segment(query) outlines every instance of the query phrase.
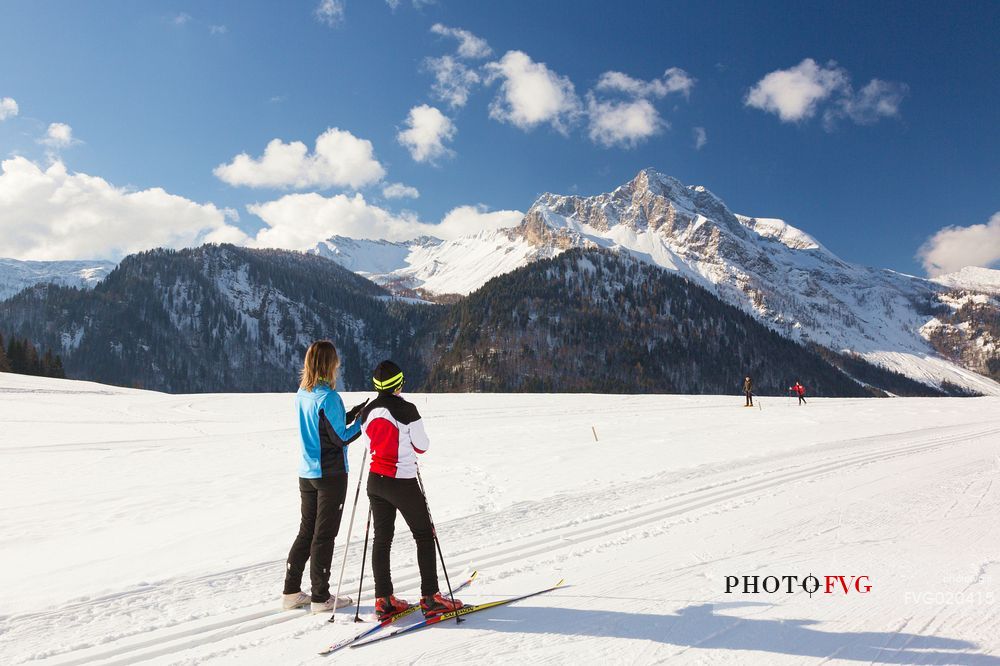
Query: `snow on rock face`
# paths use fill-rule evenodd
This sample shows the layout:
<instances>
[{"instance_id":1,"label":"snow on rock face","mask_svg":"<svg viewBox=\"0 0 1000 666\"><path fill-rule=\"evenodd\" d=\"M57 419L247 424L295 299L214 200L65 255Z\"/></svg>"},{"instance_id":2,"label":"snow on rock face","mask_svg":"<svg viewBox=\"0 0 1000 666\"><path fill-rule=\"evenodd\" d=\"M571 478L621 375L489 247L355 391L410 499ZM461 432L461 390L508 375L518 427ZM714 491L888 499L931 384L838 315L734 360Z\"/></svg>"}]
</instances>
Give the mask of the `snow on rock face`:
<instances>
[{"instance_id":1,"label":"snow on rock face","mask_svg":"<svg viewBox=\"0 0 1000 666\"><path fill-rule=\"evenodd\" d=\"M52 283L66 286L82 288L92 288L111 272L116 264L112 262L100 260L90 261L77 260L67 261L26 261L0 258L0 300L6 299L24 289L39 284Z\"/></svg>"}]
</instances>

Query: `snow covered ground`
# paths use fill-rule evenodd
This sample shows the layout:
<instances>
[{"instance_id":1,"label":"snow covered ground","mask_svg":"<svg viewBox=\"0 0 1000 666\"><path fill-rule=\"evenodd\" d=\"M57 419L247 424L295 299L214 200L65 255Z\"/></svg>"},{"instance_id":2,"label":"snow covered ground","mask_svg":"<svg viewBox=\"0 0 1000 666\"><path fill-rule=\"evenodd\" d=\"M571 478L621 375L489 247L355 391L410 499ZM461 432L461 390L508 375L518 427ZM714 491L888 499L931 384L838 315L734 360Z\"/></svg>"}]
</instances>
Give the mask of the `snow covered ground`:
<instances>
[{"instance_id":1,"label":"snow covered ground","mask_svg":"<svg viewBox=\"0 0 1000 666\"><path fill-rule=\"evenodd\" d=\"M489 663L931 663L1000 664L1000 399L815 399L801 409L781 398L761 398L759 408L743 409L741 396L410 395L424 415L433 444L421 467L453 581L475 567L481 577L461 598L475 603L545 587L565 576L566 587L544 596L371 646L318 657L317 650L358 630L345 613L337 625L301 612L276 612L285 555L297 526L296 447L291 395L165 395L86 383L0 375L0 664L150 664ZM725 593L727 576L810 576L869 576L870 593ZM397 594L413 600L418 585L411 542L401 520L393 556ZM356 594L366 507L362 502L354 530L344 587ZM354 448L348 504L358 477L363 449ZM338 570L350 513L346 513L334 561ZM372 609L369 573L361 613Z\"/></svg>"}]
</instances>

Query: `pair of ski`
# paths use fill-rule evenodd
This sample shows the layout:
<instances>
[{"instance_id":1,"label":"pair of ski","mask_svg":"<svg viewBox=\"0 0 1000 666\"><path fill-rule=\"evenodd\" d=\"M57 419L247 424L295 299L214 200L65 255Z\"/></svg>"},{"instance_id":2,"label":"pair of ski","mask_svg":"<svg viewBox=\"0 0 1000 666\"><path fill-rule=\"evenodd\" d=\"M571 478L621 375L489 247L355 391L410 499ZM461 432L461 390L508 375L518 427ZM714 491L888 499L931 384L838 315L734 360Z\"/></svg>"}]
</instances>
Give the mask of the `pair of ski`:
<instances>
[{"instance_id":1,"label":"pair of ski","mask_svg":"<svg viewBox=\"0 0 1000 666\"><path fill-rule=\"evenodd\" d=\"M480 611L505 605L552 591L562 586L564 581L560 580L555 586L520 596L469 606L464 606L458 609L430 617L411 625L399 628L389 633L367 640L362 640L375 632L410 614L419 608L419 605L414 605L379 622L375 625L351 637L331 645L318 654L327 655L347 646L355 648L386 640L403 634L429 627L444 621ZM478 572L473 572L470 577L454 589L456 593L471 584L476 577Z\"/></svg>"}]
</instances>

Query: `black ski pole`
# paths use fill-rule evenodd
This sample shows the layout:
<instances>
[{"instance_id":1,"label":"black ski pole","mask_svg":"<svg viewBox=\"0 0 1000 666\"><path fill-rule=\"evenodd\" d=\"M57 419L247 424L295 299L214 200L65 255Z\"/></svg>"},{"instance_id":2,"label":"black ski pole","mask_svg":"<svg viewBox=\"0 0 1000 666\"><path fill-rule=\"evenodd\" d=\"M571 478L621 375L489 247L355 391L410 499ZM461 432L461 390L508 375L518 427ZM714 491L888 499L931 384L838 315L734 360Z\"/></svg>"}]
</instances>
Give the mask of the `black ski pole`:
<instances>
[{"instance_id":1,"label":"black ski pole","mask_svg":"<svg viewBox=\"0 0 1000 666\"><path fill-rule=\"evenodd\" d=\"M347 536L345 541L343 562L333 603L334 609L329 620L331 622L335 622L338 601L346 566L350 543L350 539L362 481L364 477L368 453L367 445L364 449L362 464L351 514Z\"/></svg>"},{"instance_id":2,"label":"black ski pole","mask_svg":"<svg viewBox=\"0 0 1000 666\"><path fill-rule=\"evenodd\" d=\"M359 618L360 599L362 591L362 587L365 567L369 534L372 516L372 510L369 506L369 511L365 535L361 572L359 578L359 588L356 607L355 623L362 622L364 621Z\"/></svg>"},{"instance_id":3,"label":"black ski pole","mask_svg":"<svg viewBox=\"0 0 1000 666\"><path fill-rule=\"evenodd\" d=\"M425 500L425 504L432 527L432 532L448 587L449 593L453 607L455 603L454 595L444 560L442 551L433 518L431 513L420 473L418 466L417 471L417 477L421 492ZM465 620L460 616L455 616L456 623L462 623Z\"/></svg>"}]
</instances>

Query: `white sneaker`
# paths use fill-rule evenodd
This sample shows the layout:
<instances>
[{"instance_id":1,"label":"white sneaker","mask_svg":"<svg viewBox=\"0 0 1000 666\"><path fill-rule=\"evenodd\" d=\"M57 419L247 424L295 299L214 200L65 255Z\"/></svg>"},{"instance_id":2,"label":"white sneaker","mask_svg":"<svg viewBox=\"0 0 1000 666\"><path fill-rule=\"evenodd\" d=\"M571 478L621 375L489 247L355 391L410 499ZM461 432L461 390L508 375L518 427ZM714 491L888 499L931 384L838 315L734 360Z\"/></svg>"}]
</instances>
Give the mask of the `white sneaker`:
<instances>
[{"instance_id":1,"label":"white sneaker","mask_svg":"<svg viewBox=\"0 0 1000 666\"><path fill-rule=\"evenodd\" d=\"M334 599L333 596L325 602L311 602L311 613L333 612L335 609L339 609L351 605L353 601L350 596L338 597L336 601L336 605L334 608Z\"/></svg>"},{"instance_id":2,"label":"white sneaker","mask_svg":"<svg viewBox=\"0 0 1000 666\"><path fill-rule=\"evenodd\" d=\"M311 598L309 594L300 591L296 593L286 594L282 594L282 608L285 610L290 610L303 607L310 603Z\"/></svg>"}]
</instances>

